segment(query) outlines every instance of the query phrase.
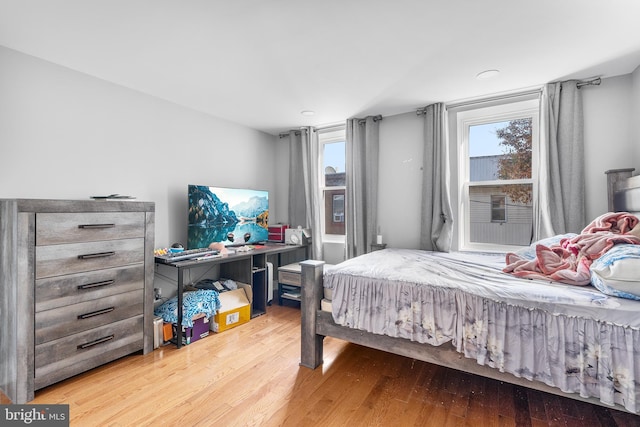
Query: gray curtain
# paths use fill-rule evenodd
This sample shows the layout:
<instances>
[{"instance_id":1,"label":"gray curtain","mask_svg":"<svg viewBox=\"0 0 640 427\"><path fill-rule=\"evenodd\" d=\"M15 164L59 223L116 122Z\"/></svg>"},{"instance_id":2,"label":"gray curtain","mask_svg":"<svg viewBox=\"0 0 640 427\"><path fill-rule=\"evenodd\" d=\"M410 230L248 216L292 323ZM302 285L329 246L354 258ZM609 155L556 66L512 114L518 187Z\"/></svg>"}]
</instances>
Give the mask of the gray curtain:
<instances>
[{"instance_id":1,"label":"gray curtain","mask_svg":"<svg viewBox=\"0 0 640 427\"><path fill-rule=\"evenodd\" d=\"M585 185L582 92L576 86L576 80L546 84L542 96L541 133L539 194L534 208L536 223L534 229L534 240L568 232L579 233L586 225Z\"/></svg>"},{"instance_id":2,"label":"gray curtain","mask_svg":"<svg viewBox=\"0 0 640 427\"><path fill-rule=\"evenodd\" d=\"M346 172L347 176L346 193L346 227L347 259L366 253L370 251L370 245L375 242L377 231L377 206L379 155L379 126L380 116L370 116L364 119L349 119L346 124Z\"/></svg>"},{"instance_id":3,"label":"gray curtain","mask_svg":"<svg viewBox=\"0 0 640 427\"><path fill-rule=\"evenodd\" d=\"M320 156L320 150L317 132L313 127L306 127L289 133L289 150L290 156L289 179L289 225L294 228L300 226L304 228L310 228L312 232L312 241L310 255L312 259L323 260L323 244L320 219L323 207L320 189L318 160Z\"/></svg>"},{"instance_id":4,"label":"gray curtain","mask_svg":"<svg viewBox=\"0 0 640 427\"><path fill-rule=\"evenodd\" d=\"M420 248L424 250L431 250L445 252L449 252L452 244L453 230L453 222L449 186L450 179L446 108L443 103L428 105L424 110L425 117L424 134L422 218Z\"/></svg>"}]
</instances>

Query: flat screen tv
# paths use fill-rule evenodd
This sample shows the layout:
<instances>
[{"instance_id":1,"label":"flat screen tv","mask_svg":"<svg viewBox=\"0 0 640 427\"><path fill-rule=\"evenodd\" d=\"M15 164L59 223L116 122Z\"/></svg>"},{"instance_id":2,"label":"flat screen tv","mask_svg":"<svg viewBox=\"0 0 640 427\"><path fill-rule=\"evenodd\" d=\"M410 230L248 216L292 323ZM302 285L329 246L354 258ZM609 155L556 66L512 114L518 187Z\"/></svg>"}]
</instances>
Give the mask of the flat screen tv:
<instances>
[{"instance_id":1,"label":"flat screen tv","mask_svg":"<svg viewBox=\"0 0 640 427\"><path fill-rule=\"evenodd\" d=\"M188 249L208 247L212 242L220 242L226 246L240 246L268 241L268 214L269 208L268 191L247 189L214 187L198 185L188 185Z\"/></svg>"}]
</instances>

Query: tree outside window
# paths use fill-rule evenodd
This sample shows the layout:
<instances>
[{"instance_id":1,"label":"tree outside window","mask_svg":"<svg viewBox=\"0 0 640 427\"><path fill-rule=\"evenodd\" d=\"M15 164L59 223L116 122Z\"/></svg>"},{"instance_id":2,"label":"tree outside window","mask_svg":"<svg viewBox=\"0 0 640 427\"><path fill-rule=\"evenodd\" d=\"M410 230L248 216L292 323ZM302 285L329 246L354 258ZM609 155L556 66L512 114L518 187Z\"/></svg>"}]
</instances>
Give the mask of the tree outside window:
<instances>
[{"instance_id":1,"label":"tree outside window","mask_svg":"<svg viewBox=\"0 0 640 427\"><path fill-rule=\"evenodd\" d=\"M532 122L531 118L523 118L509 121L507 126L500 129L496 129L496 135L500 140L500 144L504 151L503 156L499 159L498 174L500 180L531 179L532 163ZM522 185L515 184L504 188L505 192L513 202L521 204L529 204L532 200L531 186L526 184Z\"/></svg>"}]
</instances>

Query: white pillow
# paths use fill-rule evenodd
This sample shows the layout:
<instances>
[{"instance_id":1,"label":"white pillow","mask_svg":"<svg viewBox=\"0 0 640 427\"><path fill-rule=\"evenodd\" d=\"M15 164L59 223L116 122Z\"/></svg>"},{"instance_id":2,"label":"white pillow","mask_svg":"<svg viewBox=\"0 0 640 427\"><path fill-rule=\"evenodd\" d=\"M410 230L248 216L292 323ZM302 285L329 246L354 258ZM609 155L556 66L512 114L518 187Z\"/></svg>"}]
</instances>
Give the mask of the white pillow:
<instances>
[{"instance_id":1,"label":"white pillow","mask_svg":"<svg viewBox=\"0 0 640 427\"><path fill-rule=\"evenodd\" d=\"M640 300L640 245L626 244L617 244L600 257L594 261L590 267L591 273L591 281L593 286L605 294L629 299Z\"/></svg>"}]
</instances>

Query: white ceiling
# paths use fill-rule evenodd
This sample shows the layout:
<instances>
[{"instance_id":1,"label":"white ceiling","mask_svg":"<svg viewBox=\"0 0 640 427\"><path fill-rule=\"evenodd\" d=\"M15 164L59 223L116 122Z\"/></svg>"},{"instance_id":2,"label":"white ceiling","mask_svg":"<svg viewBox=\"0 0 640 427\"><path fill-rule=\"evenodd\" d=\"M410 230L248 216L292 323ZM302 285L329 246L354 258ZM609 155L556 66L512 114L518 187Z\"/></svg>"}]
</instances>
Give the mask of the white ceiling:
<instances>
[{"instance_id":1,"label":"white ceiling","mask_svg":"<svg viewBox=\"0 0 640 427\"><path fill-rule=\"evenodd\" d=\"M451 102L532 88L551 81L573 78L608 77L630 73L640 64L640 0L315 0L0 0L0 45L221 118L274 134L303 125L323 125L372 114L389 115L411 111L437 101ZM500 69L499 77L482 81L474 76L486 69ZM317 114L309 119L299 113L303 110L314 110Z\"/></svg>"}]
</instances>

